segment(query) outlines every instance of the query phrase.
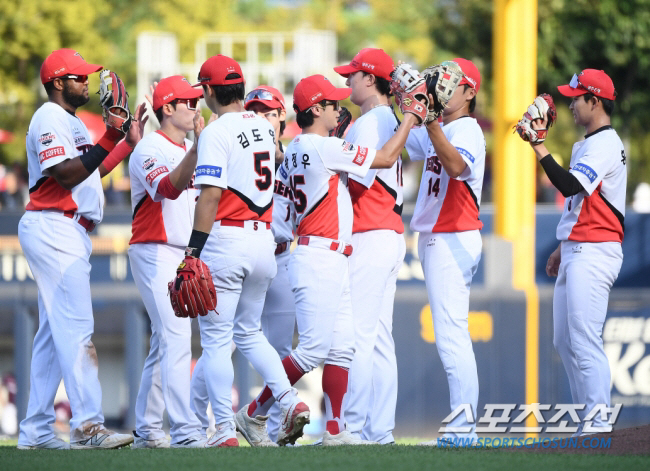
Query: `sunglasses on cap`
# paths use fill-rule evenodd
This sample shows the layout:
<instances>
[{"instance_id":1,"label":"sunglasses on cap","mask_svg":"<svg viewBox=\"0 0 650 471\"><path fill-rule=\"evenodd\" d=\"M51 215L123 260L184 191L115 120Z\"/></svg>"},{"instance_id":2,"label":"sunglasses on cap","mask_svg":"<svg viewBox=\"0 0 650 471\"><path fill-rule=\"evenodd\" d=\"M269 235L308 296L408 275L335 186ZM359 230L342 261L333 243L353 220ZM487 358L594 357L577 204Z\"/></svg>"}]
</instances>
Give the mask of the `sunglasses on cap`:
<instances>
[{"instance_id":1,"label":"sunglasses on cap","mask_svg":"<svg viewBox=\"0 0 650 471\"><path fill-rule=\"evenodd\" d=\"M271 101L275 100L282 104L282 100L269 91L264 89L255 89L247 94L244 101L245 105L249 103L250 101L255 100L267 101Z\"/></svg>"},{"instance_id":2,"label":"sunglasses on cap","mask_svg":"<svg viewBox=\"0 0 650 471\"><path fill-rule=\"evenodd\" d=\"M88 79L88 75L66 75L58 78L62 79L71 80L72 80L78 83L85 83Z\"/></svg>"},{"instance_id":3,"label":"sunglasses on cap","mask_svg":"<svg viewBox=\"0 0 650 471\"><path fill-rule=\"evenodd\" d=\"M195 111L197 107L199 99L200 98L191 98L189 99L176 99L177 103L181 103L185 104L188 109L188 110Z\"/></svg>"},{"instance_id":4,"label":"sunglasses on cap","mask_svg":"<svg viewBox=\"0 0 650 471\"><path fill-rule=\"evenodd\" d=\"M570 87L574 89L578 88L587 89L584 85L580 82L578 74L574 74L569 84Z\"/></svg>"}]
</instances>

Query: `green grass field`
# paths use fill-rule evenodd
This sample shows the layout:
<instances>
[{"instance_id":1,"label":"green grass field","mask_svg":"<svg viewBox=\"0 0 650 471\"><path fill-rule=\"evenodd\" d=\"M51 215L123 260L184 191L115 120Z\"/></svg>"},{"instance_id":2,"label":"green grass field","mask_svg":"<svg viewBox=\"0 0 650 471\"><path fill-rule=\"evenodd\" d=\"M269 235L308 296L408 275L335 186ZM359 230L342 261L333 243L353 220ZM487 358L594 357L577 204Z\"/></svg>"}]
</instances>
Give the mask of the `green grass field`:
<instances>
[{"instance_id":1,"label":"green grass field","mask_svg":"<svg viewBox=\"0 0 650 471\"><path fill-rule=\"evenodd\" d=\"M15 449L15 441L2 443L9 446L0 446L0 462L2 470L13 471L32 470L63 471L126 471L207 470L234 471L238 470L281 471L305 470L328 471L341 471L424 470L428 469L445 470L497 470L501 471L516 470L594 471L604 469L611 471L646 470L650 468L650 456L569 455L510 452L495 450L444 450L404 445L385 447L337 447L329 448L304 446L297 448L264 449L244 447L237 449L169 450L59 451L20 451Z\"/></svg>"}]
</instances>

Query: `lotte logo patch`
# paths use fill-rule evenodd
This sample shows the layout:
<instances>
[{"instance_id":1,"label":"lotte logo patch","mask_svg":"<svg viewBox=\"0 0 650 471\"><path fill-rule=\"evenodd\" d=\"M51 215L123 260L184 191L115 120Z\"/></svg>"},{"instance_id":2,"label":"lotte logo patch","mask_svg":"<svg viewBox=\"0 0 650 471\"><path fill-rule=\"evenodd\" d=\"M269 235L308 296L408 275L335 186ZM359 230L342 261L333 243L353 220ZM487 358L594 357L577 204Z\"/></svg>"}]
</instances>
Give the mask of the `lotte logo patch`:
<instances>
[{"instance_id":1,"label":"lotte logo patch","mask_svg":"<svg viewBox=\"0 0 650 471\"><path fill-rule=\"evenodd\" d=\"M357 150L356 156L354 157L353 162L354 163L359 166L362 166L365 161L368 154L368 148L359 146Z\"/></svg>"}]
</instances>

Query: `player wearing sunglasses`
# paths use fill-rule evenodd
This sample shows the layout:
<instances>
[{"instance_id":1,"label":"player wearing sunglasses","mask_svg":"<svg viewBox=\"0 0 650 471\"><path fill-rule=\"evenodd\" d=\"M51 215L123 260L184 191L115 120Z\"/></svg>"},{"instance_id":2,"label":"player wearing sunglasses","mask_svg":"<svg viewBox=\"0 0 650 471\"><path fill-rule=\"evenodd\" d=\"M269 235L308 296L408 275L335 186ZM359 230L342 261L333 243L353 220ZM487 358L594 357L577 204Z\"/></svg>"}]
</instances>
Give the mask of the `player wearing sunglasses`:
<instances>
[{"instance_id":1,"label":"player wearing sunglasses","mask_svg":"<svg viewBox=\"0 0 650 471\"><path fill-rule=\"evenodd\" d=\"M136 427L133 448L169 448L170 444L162 428L164 408L167 409L171 430L171 447L203 447L207 439L201 430L201 424L190 408L191 323L176 317L167 297L167 283L175 274L175 268L184 258L184 246L191 233L195 203L198 193L193 184L194 172L196 166L198 137L205 125L197 105L202 93L181 76L171 76L161 80L154 88L152 106L161 127L158 131L148 134L136 147L129 162L133 218L129 255L133 276L151 321L152 333L149 353L145 363L136 404ZM195 134L194 144L185 137L192 129Z\"/></svg>"}]
</instances>

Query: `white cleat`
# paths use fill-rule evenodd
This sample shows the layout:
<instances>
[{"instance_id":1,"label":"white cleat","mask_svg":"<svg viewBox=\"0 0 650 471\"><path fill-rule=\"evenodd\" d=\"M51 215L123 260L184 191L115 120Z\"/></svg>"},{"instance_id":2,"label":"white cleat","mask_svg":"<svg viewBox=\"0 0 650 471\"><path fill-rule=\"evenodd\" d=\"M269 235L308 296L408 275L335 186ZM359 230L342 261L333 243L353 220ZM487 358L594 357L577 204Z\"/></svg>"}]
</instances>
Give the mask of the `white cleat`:
<instances>
[{"instance_id":1,"label":"white cleat","mask_svg":"<svg viewBox=\"0 0 650 471\"><path fill-rule=\"evenodd\" d=\"M344 430L338 434L333 435L326 431L323 436L322 445L325 446L336 446L349 445L353 446L364 445L378 445L379 443L374 441L364 440L360 438L346 430Z\"/></svg>"},{"instance_id":2,"label":"white cleat","mask_svg":"<svg viewBox=\"0 0 650 471\"><path fill-rule=\"evenodd\" d=\"M216 431L207 441L205 445L206 448L217 447L238 447L239 443L236 437L236 432L235 428L231 422L224 422L216 426Z\"/></svg>"},{"instance_id":3,"label":"white cleat","mask_svg":"<svg viewBox=\"0 0 650 471\"><path fill-rule=\"evenodd\" d=\"M70 445L71 449L114 449L123 447L131 444L135 440L131 434L123 434L117 433L108 429L104 428L102 424L98 424L90 429L90 433L85 437L80 440L72 441Z\"/></svg>"},{"instance_id":4,"label":"white cleat","mask_svg":"<svg viewBox=\"0 0 650 471\"><path fill-rule=\"evenodd\" d=\"M295 444L296 440L302 436L304 426L310 422L310 412L309 407L296 396L294 396L292 404L287 408L281 406L281 422L278 434L277 444L283 446L290 444Z\"/></svg>"},{"instance_id":5,"label":"white cleat","mask_svg":"<svg viewBox=\"0 0 650 471\"><path fill-rule=\"evenodd\" d=\"M17 447L18 450L34 450L38 449L61 450L69 450L71 445L58 437L54 437L49 440L40 444L36 445L22 445L18 444Z\"/></svg>"},{"instance_id":6,"label":"white cleat","mask_svg":"<svg viewBox=\"0 0 650 471\"><path fill-rule=\"evenodd\" d=\"M236 430L242 434L242 435L252 447L277 447L278 445L270 440L266 427L266 422L269 417L267 416L257 416L253 418L248 415L248 405L246 405L237 412L234 418L236 426Z\"/></svg>"},{"instance_id":7,"label":"white cleat","mask_svg":"<svg viewBox=\"0 0 650 471\"><path fill-rule=\"evenodd\" d=\"M133 434L134 441L131 447L133 449L163 449L170 448L170 444L168 438L151 439L147 439L138 435L136 431L134 431Z\"/></svg>"},{"instance_id":8,"label":"white cleat","mask_svg":"<svg viewBox=\"0 0 650 471\"><path fill-rule=\"evenodd\" d=\"M206 448L207 438L200 435L194 435L196 436L189 437L185 439L175 443L171 443L171 448Z\"/></svg>"}]
</instances>

